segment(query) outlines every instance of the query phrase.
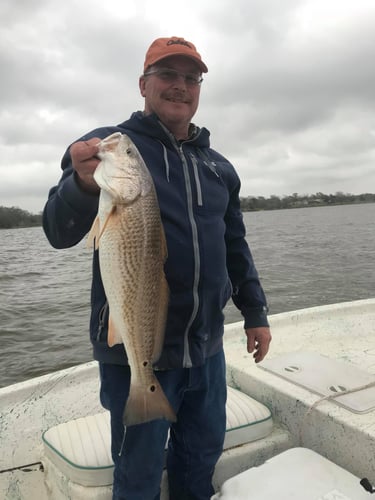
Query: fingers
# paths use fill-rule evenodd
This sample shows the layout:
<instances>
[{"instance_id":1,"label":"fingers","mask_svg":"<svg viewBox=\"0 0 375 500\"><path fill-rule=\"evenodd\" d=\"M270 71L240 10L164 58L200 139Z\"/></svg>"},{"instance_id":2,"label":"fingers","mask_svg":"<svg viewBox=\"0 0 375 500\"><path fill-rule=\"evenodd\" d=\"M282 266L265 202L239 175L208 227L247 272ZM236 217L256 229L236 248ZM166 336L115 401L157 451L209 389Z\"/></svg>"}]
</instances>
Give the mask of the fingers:
<instances>
[{"instance_id":1,"label":"fingers","mask_svg":"<svg viewBox=\"0 0 375 500\"><path fill-rule=\"evenodd\" d=\"M76 170L82 168L82 163L87 167L88 162L89 163L97 165L100 161L97 155L99 151L98 145L101 139L98 138L93 138L86 141L80 141L73 144L70 148L70 153L73 165Z\"/></svg>"},{"instance_id":2,"label":"fingers","mask_svg":"<svg viewBox=\"0 0 375 500\"><path fill-rule=\"evenodd\" d=\"M252 331L253 329L246 331L247 337L247 349L248 353L253 353L253 352L255 349L255 335L253 331Z\"/></svg>"},{"instance_id":3,"label":"fingers","mask_svg":"<svg viewBox=\"0 0 375 500\"><path fill-rule=\"evenodd\" d=\"M98 192L99 188L94 179L93 175L100 161L97 155L99 151L98 145L101 139L95 137L85 141L80 141L73 144L70 148L70 152L72 163L72 165L78 176L81 187L87 191Z\"/></svg>"},{"instance_id":4,"label":"fingers","mask_svg":"<svg viewBox=\"0 0 375 500\"><path fill-rule=\"evenodd\" d=\"M253 357L256 363L258 363L264 359L268 352L271 340L272 339L269 327L258 327L256 328L250 328L245 331L247 336L247 349L249 353L253 353Z\"/></svg>"}]
</instances>

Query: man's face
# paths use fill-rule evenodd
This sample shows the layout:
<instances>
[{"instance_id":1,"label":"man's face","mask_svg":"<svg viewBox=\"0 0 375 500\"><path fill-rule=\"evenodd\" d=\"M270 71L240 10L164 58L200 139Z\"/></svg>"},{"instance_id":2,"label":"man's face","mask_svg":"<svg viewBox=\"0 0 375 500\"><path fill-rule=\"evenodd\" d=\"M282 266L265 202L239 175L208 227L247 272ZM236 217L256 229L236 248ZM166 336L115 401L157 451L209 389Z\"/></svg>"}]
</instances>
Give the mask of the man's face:
<instances>
[{"instance_id":1,"label":"man's face","mask_svg":"<svg viewBox=\"0 0 375 500\"><path fill-rule=\"evenodd\" d=\"M194 62L187 58L182 56L172 56L161 61L146 70L146 76L140 77L140 90L142 95L145 99L145 115L155 113L171 132L175 133L176 130L187 129L198 107L200 91L200 85L193 82L192 76L195 76L198 81L200 78L200 71L198 67ZM169 74L163 71L165 69L174 70L181 74ZM183 75L189 75L186 80Z\"/></svg>"}]
</instances>

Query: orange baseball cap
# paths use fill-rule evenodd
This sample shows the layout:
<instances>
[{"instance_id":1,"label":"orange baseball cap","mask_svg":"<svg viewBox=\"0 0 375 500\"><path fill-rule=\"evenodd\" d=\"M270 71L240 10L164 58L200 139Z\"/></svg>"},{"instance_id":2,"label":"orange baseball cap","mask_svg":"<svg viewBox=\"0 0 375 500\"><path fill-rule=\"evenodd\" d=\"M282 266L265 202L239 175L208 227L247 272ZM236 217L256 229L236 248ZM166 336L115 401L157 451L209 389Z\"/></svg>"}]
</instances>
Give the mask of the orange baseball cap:
<instances>
[{"instance_id":1,"label":"orange baseball cap","mask_svg":"<svg viewBox=\"0 0 375 500\"><path fill-rule=\"evenodd\" d=\"M204 63L194 44L180 37L173 36L168 38L159 38L154 41L149 48L145 56L144 69L145 72L148 67L168 57L178 55L187 57L195 61L203 73L207 73L208 71L207 67Z\"/></svg>"}]
</instances>

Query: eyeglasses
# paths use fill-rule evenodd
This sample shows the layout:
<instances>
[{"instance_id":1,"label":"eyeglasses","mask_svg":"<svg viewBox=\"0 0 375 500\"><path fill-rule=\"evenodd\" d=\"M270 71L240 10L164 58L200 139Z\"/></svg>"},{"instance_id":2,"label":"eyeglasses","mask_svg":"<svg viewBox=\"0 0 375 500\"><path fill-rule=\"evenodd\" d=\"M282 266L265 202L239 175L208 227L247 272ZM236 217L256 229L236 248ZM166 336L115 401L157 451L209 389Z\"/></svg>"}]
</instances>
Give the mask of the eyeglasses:
<instances>
[{"instance_id":1,"label":"eyeglasses","mask_svg":"<svg viewBox=\"0 0 375 500\"><path fill-rule=\"evenodd\" d=\"M152 70L145 73L144 76L155 75L160 79L168 83L173 83L177 81L179 77L183 78L186 85L191 86L196 86L202 83L203 79L200 75L192 73L182 73L176 70L168 68L158 68L153 70Z\"/></svg>"}]
</instances>

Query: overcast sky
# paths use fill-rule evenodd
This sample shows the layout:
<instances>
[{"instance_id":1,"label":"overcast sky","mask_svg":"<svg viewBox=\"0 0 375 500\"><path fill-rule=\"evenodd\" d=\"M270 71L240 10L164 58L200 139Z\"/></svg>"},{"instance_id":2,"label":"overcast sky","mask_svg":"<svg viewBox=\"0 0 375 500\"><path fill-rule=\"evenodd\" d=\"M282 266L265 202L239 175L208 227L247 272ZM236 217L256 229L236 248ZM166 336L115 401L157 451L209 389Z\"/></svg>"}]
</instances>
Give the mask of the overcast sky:
<instances>
[{"instance_id":1,"label":"overcast sky","mask_svg":"<svg viewBox=\"0 0 375 500\"><path fill-rule=\"evenodd\" d=\"M60 160L67 146L81 135L98 126L117 124L130 116L131 112L144 107L138 88L145 52L152 41L159 36L181 36L195 43L209 69L202 86L199 110L193 121L198 125L207 127L211 132L211 145L233 162L242 180L242 196L260 196L343 192L356 194L375 191L375 0L191 0L187 3L162 0L63 0L1 0L0 7L0 87L0 206L17 206L35 213L42 210L49 190L60 178Z\"/></svg>"}]
</instances>

